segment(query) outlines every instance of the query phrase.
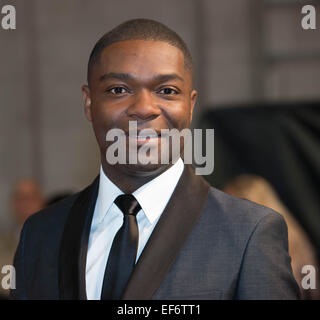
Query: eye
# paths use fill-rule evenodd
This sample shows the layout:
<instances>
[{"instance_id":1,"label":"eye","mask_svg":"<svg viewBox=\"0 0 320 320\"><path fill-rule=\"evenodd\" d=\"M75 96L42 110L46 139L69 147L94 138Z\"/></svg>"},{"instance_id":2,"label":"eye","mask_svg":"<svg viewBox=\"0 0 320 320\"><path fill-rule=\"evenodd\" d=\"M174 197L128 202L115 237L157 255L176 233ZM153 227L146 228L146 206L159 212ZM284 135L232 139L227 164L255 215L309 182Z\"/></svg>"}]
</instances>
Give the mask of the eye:
<instances>
[{"instance_id":1,"label":"eye","mask_svg":"<svg viewBox=\"0 0 320 320\"><path fill-rule=\"evenodd\" d=\"M128 90L126 88L122 87L114 87L112 88L107 90L107 92L111 93L115 95L118 95L123 94L128 92Z\"/></svg>"},{"instance_id":2,"label":"eye","mask_svg":"<svg viewBox=\"0 0 320 320\"><path fill-rule=\"evenodd\" d=\"M159 94L169 95L178 94L179 92L177 90L167 87L165 88L164 88L157 92L161 93Z\"/></svg>"}]
</instances>

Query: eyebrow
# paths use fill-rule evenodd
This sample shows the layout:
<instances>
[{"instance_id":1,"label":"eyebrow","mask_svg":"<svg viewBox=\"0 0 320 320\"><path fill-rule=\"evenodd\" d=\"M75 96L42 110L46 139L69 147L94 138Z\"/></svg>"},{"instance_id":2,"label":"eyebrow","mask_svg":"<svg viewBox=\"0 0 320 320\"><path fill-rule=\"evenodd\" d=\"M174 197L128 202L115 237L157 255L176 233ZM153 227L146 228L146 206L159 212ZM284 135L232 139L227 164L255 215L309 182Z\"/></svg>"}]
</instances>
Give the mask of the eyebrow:
<instances>
[{"instance_id":1,"label":"eyebrow","mask_svg":"<svg viewBox=\"0 0 320 320\"><path fill-rule=\"evenodd\" d=\"M100 81L104 81L109 79L128 80L133 80L136 78L133 74L127 73L116 73L112 72L103 75L100 77ZM152 79L158 81L162 82L172 80L179 80L183 82L184 82L184 79L182 77L175 73L170 73L172 74L160 74L153 77Z\"/></svg>"}]
</instances>

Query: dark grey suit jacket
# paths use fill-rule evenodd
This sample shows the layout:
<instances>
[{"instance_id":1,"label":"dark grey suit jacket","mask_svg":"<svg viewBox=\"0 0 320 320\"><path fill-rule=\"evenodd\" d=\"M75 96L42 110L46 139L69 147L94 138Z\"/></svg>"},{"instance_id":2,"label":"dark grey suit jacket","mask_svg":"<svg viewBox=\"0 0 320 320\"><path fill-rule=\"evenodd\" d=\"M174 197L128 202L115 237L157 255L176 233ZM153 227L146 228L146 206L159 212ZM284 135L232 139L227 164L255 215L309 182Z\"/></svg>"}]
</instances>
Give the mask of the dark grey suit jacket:
<instances>
[{"instance_id":1,"label":"dark grey suit jacket","mask_svg":"<svg viewBox=\"0 0 320 320\"><path fill-rule=\"evenodd\" d=\"M271 210L248 201L232 197L209 186L203 178L195 175L190 165L186 167L171 198L141 255L124 293L123 299L291 299L299 299L299 289L293 277L287 245L287 228L283 218ZM99 182L98 177L91 185L81 192L33 215L25 223L15 258L16 277L16 289L11 291L11 299L86 299L85 275L87 248L91 222L96 200Z\"/></svg>"}]
</instances>

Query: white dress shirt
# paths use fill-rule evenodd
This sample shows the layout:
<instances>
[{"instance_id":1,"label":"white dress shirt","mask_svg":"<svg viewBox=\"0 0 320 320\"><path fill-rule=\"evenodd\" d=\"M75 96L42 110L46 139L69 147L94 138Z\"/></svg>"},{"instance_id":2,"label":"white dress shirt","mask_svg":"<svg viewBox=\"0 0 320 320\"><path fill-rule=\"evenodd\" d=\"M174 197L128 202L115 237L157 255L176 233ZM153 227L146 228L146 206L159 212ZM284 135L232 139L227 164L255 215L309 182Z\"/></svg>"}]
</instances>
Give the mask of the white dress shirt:
<instances>
[{"instance_id":1,"label":"white dress shirt","mask_svg":"<svg viewBox=\"0 0 320 320\"><path fill-rule=\"evenodd\" d=\"M114 204L114 200L123 193L105 174L101 166L100 173L99 189L92 222L89 239L86 266L86 291L88 300L98 300L100 299L105 269L112 243L117 232L120 228L123 222L123 214L118 207ZM137 221L139 232L139 239L137 256L136 261L137 261L172 194L179 180L184 168L184 164L181 157L173 166L151 181L137 189L133 194L139 203L142 209L137 214Z\"/></svg>"}]
</instances>

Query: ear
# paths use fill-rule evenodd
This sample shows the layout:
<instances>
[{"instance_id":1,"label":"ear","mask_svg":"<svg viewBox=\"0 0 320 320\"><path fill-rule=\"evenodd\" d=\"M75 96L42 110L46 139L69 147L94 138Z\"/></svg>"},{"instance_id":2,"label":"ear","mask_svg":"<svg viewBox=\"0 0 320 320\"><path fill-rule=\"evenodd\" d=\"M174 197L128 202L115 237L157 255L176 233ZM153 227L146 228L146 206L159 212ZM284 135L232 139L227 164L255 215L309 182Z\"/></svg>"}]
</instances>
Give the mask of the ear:
<instances>
[{"instance_id":1,"label":"ear","mask_svg":"<svg viewBox=\"0 0 320 320\"><path fill-rule=\"evenodd\" d=\"M91 101L90 90L88 86L87 85L83 85L81 89L82 89L82 93L84 104L84 109L86 118L91 122L92 120L91 105Z\"/></svg>"},{"instance_id":2,"label":"ear","mask_svg":"<svg viewBox=\"0 0 320 320\"><path fill-rule=\"evenodd\" d=\"M190 98L191 98L191 103L190 118L190 124L192 121L193 115L193 111L196 103L198 92L196 90L192 90Z\"/></svg>"}]
</instances>

